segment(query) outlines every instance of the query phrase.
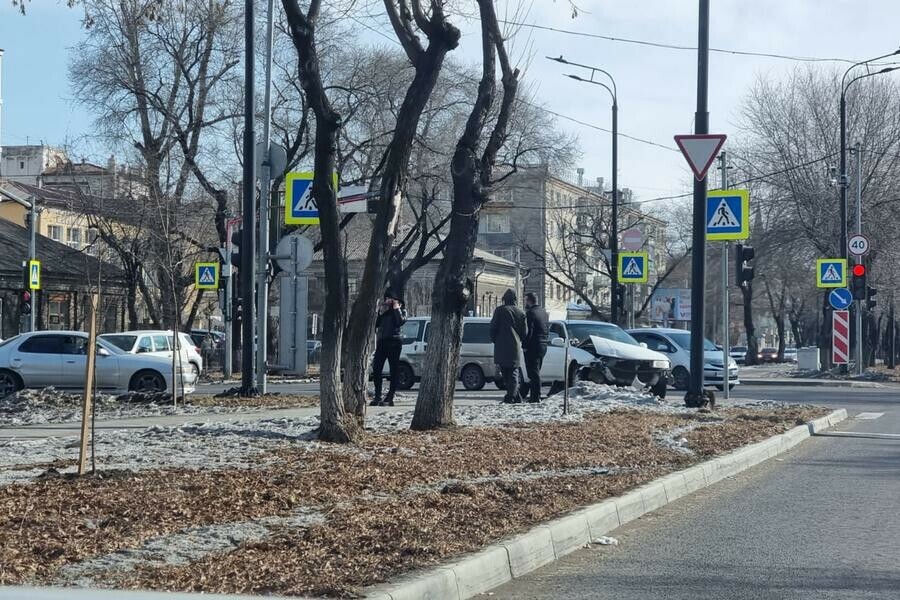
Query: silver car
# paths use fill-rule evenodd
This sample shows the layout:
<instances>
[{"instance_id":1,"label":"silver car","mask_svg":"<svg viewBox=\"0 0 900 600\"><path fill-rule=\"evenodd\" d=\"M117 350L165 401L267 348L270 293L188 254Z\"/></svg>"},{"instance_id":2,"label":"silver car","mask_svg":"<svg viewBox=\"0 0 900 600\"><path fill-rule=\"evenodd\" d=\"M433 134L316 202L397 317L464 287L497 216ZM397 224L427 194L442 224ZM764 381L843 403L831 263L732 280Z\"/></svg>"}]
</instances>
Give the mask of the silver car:
<instances>
[{"instance_id":1,"label":"silver car","mask_svg":"<svg viewBox=\"0 0 900 600\"><path fill-rule=\"evenodd\" d=\"M19 335L0 343L0 398L24 388L55 387L61 389L83 389L85 383L88 337L87 333L74 331L55 331L51 332L32 332ZM144 393L172 392L172 365L170 360L159 356L131 355L102 340L97 341L96 379L98 390L113 393L137 392ZM189 369L181 372L179 392L192 393L196 377Z\"/></svg>"}]
</instances>

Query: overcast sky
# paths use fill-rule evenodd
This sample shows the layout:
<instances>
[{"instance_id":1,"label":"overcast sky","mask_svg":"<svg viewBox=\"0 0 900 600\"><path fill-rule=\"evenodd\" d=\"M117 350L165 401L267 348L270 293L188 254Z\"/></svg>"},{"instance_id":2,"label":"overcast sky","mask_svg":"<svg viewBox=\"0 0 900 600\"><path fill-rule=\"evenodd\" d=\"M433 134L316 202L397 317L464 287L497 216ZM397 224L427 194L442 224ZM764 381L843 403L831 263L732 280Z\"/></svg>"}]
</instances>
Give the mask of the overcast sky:
<instances>
[{"instance_id":1,"label":"overcast sky","mask_svg":"<svg viewBox=\"0 0 900 600\"><path fill-rule=\"evenodd\" d=\"M525 79L536 91L537 99L556 112L607 129L610 125L610 100L604 89L563 78L562 73L587 74L543 58L561 55L572 61L595 65L611 72L618 82L620 132L674 147L672 135L691 132L696 99L696 52L631 44L521 27L513 44L514 56L526 66ZM0 0L0 46L4 51L2 144L46 143L60 145L90 134L91 118L72 102L66 72L69 48L81 38L80 11L68 9L56 0L31 0L28 17L19 16L7 0ZM712 0L711 47L809 57L864 59L889 52L900 45L900 4L890 0ZM697 1L691 0L577 0L582 12L573 20L567 0L535 0L525 20L533 24L591 34L694 47L697 40ZM780 59L713 53L710 60L710 132L733 134L744 94L758 76L779 77L805 63ZM622 138L620 145L619 185L632 188L640 200L688 191L691 176L680 153ZM585 155L578 166L585 167L588 180L610 176L610 134L562 119L558 125L579 135ZM476 61L480 50L476 29L466 24L459 54ZM844 70L840 63L818 63L816 68ZM373 41L379 39L373 32L361 28ZM376 29L384 26L367 19L367 24Z\"/></svg>"}]
</instances>

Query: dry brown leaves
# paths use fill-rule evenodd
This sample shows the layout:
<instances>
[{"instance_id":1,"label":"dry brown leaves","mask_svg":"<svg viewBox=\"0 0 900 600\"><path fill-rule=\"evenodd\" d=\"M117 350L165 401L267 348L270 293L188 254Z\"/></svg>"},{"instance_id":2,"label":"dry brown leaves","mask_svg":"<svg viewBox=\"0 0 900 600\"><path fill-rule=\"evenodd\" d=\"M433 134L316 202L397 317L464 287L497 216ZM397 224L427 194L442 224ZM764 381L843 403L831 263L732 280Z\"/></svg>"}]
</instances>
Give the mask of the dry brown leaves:
<instances>
[{"instance_id":1,"label":"dry brown leaves","mask_svg":"<svg viewBox=\"0 0 900 600\"><path fill-rule=\"evenodd\" d=\"M187 403L194 406L213 407L249 407L272 408L288 408L315 407L319 405L319 395L291 394L267 394L253 397L243 397L235 396L219 397L208 395L192 395L187 397Z\"/></svg>"},{"instance_id":2,"label":"dry brown leaves","mask_svg":"<svg viewBox=\"0 0 900 600\"><path fill-rule=\"evenodd\" d=\"M316 507L327 515L325 523L305 529L278 529L271 538L184 566L146 568L104 576L102 584L134 588L240 593L319 594L352 597L366 586L473 549L572 509L620 493L636 485L695 462L695 458L659 446L653 440L654 432L703 421L686 436L700 456L721 453L785 430L823 411L790 408L776 411L722 410L714 415L665 415L642 412L615 412L572 424L559 423L501 428L467 428L434 432L369 436L358 449L335 447L314 450L302 445L286 446L261 458L275 461L251 470L195 471L175 470L122 473L110 478L53 479L0 488L0 584L51 582L61 566L119 549L136 547L150 538L194 526L287 514L301 507ZM611 475L516 478L521 474L603 466L618 467Z\"/></svg>"}]
</instances>

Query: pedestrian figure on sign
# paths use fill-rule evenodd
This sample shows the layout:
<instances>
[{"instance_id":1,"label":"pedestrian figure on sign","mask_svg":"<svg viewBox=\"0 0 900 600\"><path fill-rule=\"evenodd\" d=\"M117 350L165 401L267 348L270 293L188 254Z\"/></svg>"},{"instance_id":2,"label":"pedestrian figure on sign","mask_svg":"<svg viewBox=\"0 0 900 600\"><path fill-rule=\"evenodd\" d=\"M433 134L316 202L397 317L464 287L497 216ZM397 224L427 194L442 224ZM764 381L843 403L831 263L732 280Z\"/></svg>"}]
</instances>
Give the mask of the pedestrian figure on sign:
<instances>
[{"instance_id":1,"label":"pedestrian figure on sign","mask_svg":"<svg viewBox=\"0 0 900 600\"><path fill-rule=\"evenodd\" d=\"M399 374L399 361L402 348L402 327L406 320L406 313L402 303L393 292L387 291L378 309L378 314L376 320L376 346L373 364L374 385L375 391L373 399L369 406L394 406L394 397L396 392ZM388 361L390 377L389 390L382 402L381 397L384 361Z\"/></svg>"},{"instance_id":2,"label":"pedestrian figure on sign","mask_svg":"<svg viewBox=\"0 0 900 600\"><path fill-rule=\"evenodd\" d=\"M494 345L494 362L500 369L505 386L505 396L502 403L520 403L519 390L519 368L521 367L522 343L526 336L527 330L525 314L516 305L517 299L514 291L509 289L502 295L503 305L496 308L491 321L491 338Z\"/></svg>"},{"instance_id":3,"label":"pedestrian figure on sign","mask_svg":"<svg viewBox=\"0 0 900 600\"><path fill-rule=\"evenodd\" d=\"M547 350L549 338L549 318L547 312L540 306L534 293L529 292L525 294L524 298L527 332L523 347L526 373L528 378L528 385L523 387L522 397L533 403L540 403L541 389L540 372L543 360Z\"/></svg>"}]
</instances>

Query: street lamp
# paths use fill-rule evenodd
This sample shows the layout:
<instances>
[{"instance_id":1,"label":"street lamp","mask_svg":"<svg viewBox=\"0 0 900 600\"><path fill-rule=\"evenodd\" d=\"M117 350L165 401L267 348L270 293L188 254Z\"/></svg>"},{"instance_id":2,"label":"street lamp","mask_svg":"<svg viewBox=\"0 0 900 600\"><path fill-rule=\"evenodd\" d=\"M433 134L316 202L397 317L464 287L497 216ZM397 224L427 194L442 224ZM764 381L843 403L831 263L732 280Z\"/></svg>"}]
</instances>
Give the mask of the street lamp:
<instances>
[{"instance_id":1,"label":"street lamp","mask_svg":"<svg viewBox=\"0 0 900 600\"><path fill-rule=\"evenodd\" d=\"M612 100L612 207L610 245L611 306L611 322L618 324L620 308L616 293L618 284L617 280L618 258L618 195L617 172L618 107L616 82L609 72L600 68L568 61L561 56L545 58L563 64L590 70L590 77L586 79L576 75L566 74L565 76L580 82L601 86L609 92ZM612 89L604 83L594 80L595 73L601 73L607 76L612 84Z\"/></svg>"},{"instance_id":2,"label":"street lamp","mask_svg":"<svg viewBox=\"0 0 900 600\"><path fill-rule=\"evenodd\" d=\"M848 84L846 81L849 74L854 68L886 58L900 54L900 47L898 49L890 53L853 64L847 69L843 75L841 83L840 108L840 211L841 224L840 245L840 255L843 259L848 257L847 184L846 159L846 92L852 84L861 79L889 72L897 69L897 67L890 67L874 72L870 72L852 79Z\"/></svg>"}]
</instances>

